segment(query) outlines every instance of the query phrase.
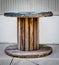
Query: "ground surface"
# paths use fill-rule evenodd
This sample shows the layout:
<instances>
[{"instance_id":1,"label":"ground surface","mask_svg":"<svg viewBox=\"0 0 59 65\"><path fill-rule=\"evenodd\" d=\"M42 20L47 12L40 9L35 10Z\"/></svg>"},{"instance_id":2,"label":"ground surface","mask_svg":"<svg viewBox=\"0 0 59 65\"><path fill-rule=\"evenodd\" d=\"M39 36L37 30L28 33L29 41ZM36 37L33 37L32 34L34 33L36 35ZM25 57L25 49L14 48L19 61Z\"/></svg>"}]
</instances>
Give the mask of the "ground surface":
<instances>
[{"instance_id":1,"label":"ground surface","mask_svg":"<svg viewBox=\"0 0 59 65\"><path fill-rule=\"evenodd\" d=\"M0 47L0 65L31 65L29 64L34 65L38 65L36 64L43 65L59 65L59 45L54 45L56 44L52 45L47 45L50 46L53 48L53 51L51 55L45 57L39 58L34 58L36 59L32 58L28 59L30 58L25 59L27 58L17 58L6 55L4 51L5 48L10 45L14 45L12 44L2 44L1 42Z\"/></svg>"}]
</instances>

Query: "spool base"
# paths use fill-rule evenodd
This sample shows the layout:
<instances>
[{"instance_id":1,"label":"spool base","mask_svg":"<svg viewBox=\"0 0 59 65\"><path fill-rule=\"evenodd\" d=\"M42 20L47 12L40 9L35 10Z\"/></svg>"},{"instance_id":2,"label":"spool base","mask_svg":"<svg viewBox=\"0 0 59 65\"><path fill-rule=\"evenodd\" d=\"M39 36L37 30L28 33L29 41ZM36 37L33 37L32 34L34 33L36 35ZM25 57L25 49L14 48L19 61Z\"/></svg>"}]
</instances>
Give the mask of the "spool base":
<instances>
[{"instance_id":1,"label":"spool base","mask_svg":"<svg viewBox=\"0 0 59 65\"><path fill-rule=\"evenodd\" d=\"M15 57L24 58L38 58L46 56L52 53L52 48L48 46L39 44L39 48L40 46L39 50L27 51L22 51L18 50L17 45L13 45L9 46L5 49L5 53L8 55Z\"/></svg>"}]
</instances>

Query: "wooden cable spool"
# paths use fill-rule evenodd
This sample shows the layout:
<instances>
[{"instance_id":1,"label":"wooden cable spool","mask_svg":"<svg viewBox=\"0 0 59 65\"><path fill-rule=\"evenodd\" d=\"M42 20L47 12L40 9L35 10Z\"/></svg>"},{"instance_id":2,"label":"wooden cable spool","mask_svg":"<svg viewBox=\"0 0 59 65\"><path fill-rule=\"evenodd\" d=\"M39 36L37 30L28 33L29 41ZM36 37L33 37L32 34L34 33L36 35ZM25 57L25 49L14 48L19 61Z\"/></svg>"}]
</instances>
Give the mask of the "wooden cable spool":
<instances>
[{"instance_id":1,"label":"wooden cable spool","mask_svg":"<svg viewBox=\"0 0 59 65\"><path fill-rule=\"evenodd\" d=\"M37 20L41 17L53 16L52 15L54 14L51 12L40 12L42 13L36 12L37 13L33 12L20 12L16 13L12 12L8 12L3 14L6 16L17 17L17 45L8 46L5 50L5 52L9 55L22 58L36 58L37 56L37 58L49 55L52 51L52 48L48 46L46 46L39 44L39 43L38 40L39 42L38 35L39 35L38 30L39 32L38 27L39 26L38 23L39 21Z\"/></svg>"}]
</instances>

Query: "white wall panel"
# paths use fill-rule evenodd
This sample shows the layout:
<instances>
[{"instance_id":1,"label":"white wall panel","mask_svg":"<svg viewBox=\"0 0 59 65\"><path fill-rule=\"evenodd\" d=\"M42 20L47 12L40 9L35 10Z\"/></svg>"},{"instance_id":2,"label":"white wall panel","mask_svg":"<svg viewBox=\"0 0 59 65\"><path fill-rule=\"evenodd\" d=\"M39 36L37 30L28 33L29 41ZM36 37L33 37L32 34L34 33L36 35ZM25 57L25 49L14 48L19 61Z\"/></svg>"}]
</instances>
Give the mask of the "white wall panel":
<instances>
[{"instance_id":1,"label":"white wall panel","mask_svg":"<svg viewBox=\"0 0 59 65\"><path fill-rule=\"evenodd\" d=\"M59 0L58 1L58 12L59 10Z\"/></svg>"},{"instance_id":2,"label":"white wall panel","mask_svg":"<svg viewBox=\"0 0 59 65\"><path fill-rule=\"evenodd\" d=\"M13 17L6 17L2 15L0 15L0 44L1 42L6 43L16 43L17 39L17 30L16 32L17 28L17 24L16 23L17 19L15 17L11 18Z\"/></svg>"},{"instance_id":3,"label":"white wall panel","mask_svg":"<svg viewBox=\"0 0 59 65\"><path fill-rule=\"evenodd\" d=\"M1 14L8 11L33 11L37 12L46 11L51 11L55 14L59 14L59 0L0 0L0 14ZM40 43L59 43L59 16L54 16L56 17L50 17L52 18L47 17L49 18L44 18L40 19L41 23L40 21ZM17 38L16 33L17 35L16 28L16 21L17 21L15 17L15 19L13 18L7 17L9 18L2 16L0 16L0 42L4 42L15 43L17 42ZM7 32L9 33L6 33Z\"/></svg>"},{"instance_id":4,"label":"white wall panel","mask_svg":"<svg viewBox=\"0 0 59 65\"><path fill-rule=\"evenodd\" d=\"M53 44L51 43L58 44L59 44L59 16L54 16L50 17L44 17L40 18L39 23L40 21L39 26L39 35L40 33L39 37L41 37L39 39L40 43L48 43ZM11 18L13 17L6 17L2 15L0 15L0 44L1 42L4 43L17 43L17 21L16 23L17 19L15 17Z\"/></svg>"},{"instance_id":5,"label":"white wall panel","mask_svg":"<svg viewBox=\"0 0 59 65\"><path fill-rule=\"evenodd\" d=\"M59 5L59 0L0 0L0 15L2 11L2 13L3 13L7 11L33 11L37 12L46 11L53 11L51 12L59 14L59 7L58 9Z\"/></svg>"},{"instance_id":6,"label":"white wall panel","mask_svg":"<svg viewBox=\"0 0 59 65\"><path fill-rule=\"evenodd\" d=\"M40 18L40 22L39 20L40 24L39 28L40 30L40 36L39 34L40 39L40 43L55 43L59 44L59 16L53 16L51 17L46 17Z\"/></svg>"}]
</instances>

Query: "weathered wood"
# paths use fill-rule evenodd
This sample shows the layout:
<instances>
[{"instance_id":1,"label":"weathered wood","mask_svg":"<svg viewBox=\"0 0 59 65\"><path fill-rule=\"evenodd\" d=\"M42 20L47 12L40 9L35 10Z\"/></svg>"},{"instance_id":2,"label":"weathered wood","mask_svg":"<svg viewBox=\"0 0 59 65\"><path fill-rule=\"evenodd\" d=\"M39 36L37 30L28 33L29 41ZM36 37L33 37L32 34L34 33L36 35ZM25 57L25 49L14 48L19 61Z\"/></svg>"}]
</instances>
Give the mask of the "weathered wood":
<instances>
[{"instance_id":1,"label":"weathered wood","mask_svg":"<svg viewBox=\"0 0 59 65\"><path fill-rule=\"evenodd\" d=\"M51 12L20 12L14 13L16 12L12 13L14 12L8 12L3 14L6 16L17 17L25 18L26 17L30 18L28 17L44 17L53 16L53 13Z\"/></svg>"},{"instance_id":2,"label":"weathered wood","mask_svg":"<svg viewBox=\"0 0 59 65\"><path fill-rule=\"evenodd\" d=\"M30 29L29 33L30 31L30 46L29 44L30 48L30 51L34 50L33 49L33 18L30 18L29 21Z\"/></svg>"},{"instance_id":3,"label":"weathered wood","mask_svg":"<svg viewBox=\"0 0 59 65\"><path fill-rule=\"evenodd\" d=\"M48 55L52 52L52 48L47 46L40 46L39 43L39 37L38 39L39 35L38 37L39 31L38 27L39 29L38 25L39 27L38 21L39 23L39 17L44 17L51 16L54 14L51 12L43 12L39 13L31 12L24 12L26 13L23 12L21 13L6 13L3 15L8 16L16 16L17 18L17 43L18 43L15 47L14 45L6 48L5 51L8 55L15 56L16 57L27 58L38 57L47 56Z\"/></svg>"},{"instance_id":4,"label":"weathered wood","mask_svg":"<svg viewBox=\"0 0 59 65\"><path fill-rule=\"evenodd\" d=\"M40 49L33 51L21 51L17 49L17 45L13 45L8 47L5 49L6 54L7 54L14 57L25 58L38 58L46 56L50 54L51 54L52 50L52 48L48 46L42 45L40 45Z\"/></svg>"},{"instance_id":5,"label":"weathered wood","mask_svg":"<svg viewBox=\"0 0 59 65\"><path fill-rule=\"evenodd\" d=\"M34 43L33 48L34 46L34 50L37 50L37 18L33 18L33 23L34 21L33 26L33 32L34 30L33 35L34 42L32 43Z\"/></svg>"},{"instance_id":6,"label":"weathered wood","mask_svg":"<svg viewBox=\"0 0 59 65\"><path fill-rule=\"evenodd\" d=\"M28 18L25 18L25 32L24 30L25 34L25 50L28 51L29 51L29 23Z\"/></svg>"},{"instance_id":7,"label":"weathered wood","mask_svg":"<svg viewBox=\"0 0 59 65\"><path fill-rule=\"evenodd\" d=\"M17 41L19 51L20 49L20 42L21 44L20 35L21 37L20 32L21 32L20 25L20 18L17 18Z\"/></svg>"},{"instance_id":8,"label":"weathered wood","mask_svg":"<svg viewBox=\"0 0 59 65\"><path fill-rule=\"evenodd\" d=\"M23 52L25 49L25 32L24 34L25 28L25 18L20 18L20 22L21 20L20 24L21 32L20 31L21 36L20 41L21 39L21 44L20 42L21 48L20 48Z\"/></svg>"},{"instance_id":9,"label":"weathered wood","mask_svg":"<svg viewBox=\"0 0 59 65\"><path fill-rule=\"evenodd\" d=\"M37 32L36 35L37 33L36 39L37 37L37 50L38 50L40 46L39 45L40 40L38 34L39 36L39 30L40 32L39 27L39 18L37 18L37 23L36 21L37 27L36 28Z\"/></svg>"},{"instance_id":10,"label":"weathered wood","mask_svg":"<svg viewBox=\"0 0 59 65\"><path fill-rule=\"evenodd\" d=\"M35 50L39 49L39 45L37 44L39 44L38 39L39 41L38 37L39 33L38 35L38 29L39 31L38 26L38 21L39 23L38 18L33 18L33 23L34 21L33 25L34 23L34 30L33 28L34 33L33 31L34 37L33 36L34 40L34 50Z\"/></svg>"},{"instance_id":11,"label":"weathered wood","mask_svg":"<svg viewBox=\"0 0 59 65\"><path fill-rule=\"evenodd\" d=\"M38 35L37 37L38 33L37 34L38 26L37 28L38 24L38 18L17 18L17 34L18 48L19 50L28 51L37 50L39 48L38 45L37 40L38 42Z\"/></svg>"}]
</instances>

